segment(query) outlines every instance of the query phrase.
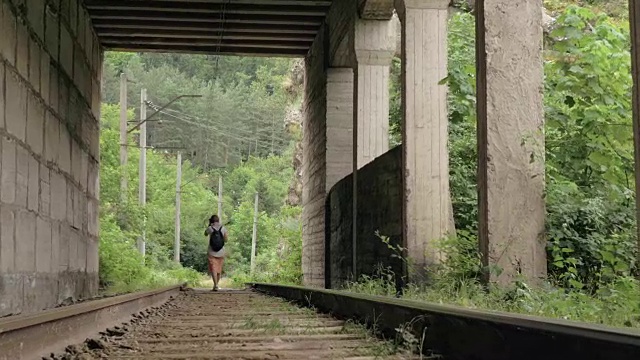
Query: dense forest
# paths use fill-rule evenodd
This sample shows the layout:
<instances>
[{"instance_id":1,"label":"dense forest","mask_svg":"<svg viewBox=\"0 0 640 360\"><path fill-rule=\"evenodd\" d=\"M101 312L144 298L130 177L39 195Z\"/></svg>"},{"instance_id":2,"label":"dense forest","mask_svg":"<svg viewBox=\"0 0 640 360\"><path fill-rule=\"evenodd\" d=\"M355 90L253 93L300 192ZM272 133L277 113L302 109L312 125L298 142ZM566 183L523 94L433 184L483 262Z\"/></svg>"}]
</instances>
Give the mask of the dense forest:
<instances>
[{"instance_id":1,"label":"dense forest","mask_svg":"<svg viewBox=\"0 0 640 360\"><path fill-rule=\"evenodd\" d=\"M218 176L224 177L223 219L232 235L228 263L229 275L239 283L248 278L255 192L259 193L258 248L258 278L274 282L300 283L301 241L299 164L300 160L300 113L302 75L300 61L187 55L107 53L104 66L101 154L101 285L111 289L131 289L187 280L197 284L206 270L205 240L201 232L209 215L216 212ZM409 298L627 326L640 326L640 288L638 276L631 108L630 44L626 0L545 0L545 31L544 46L546 134L546 191L549 282L540 287L518 281L508 288L483 287L476 279L481 270L477 247L477 224L475 82L475 46L473 1L459 1L449 23L449 77L449 125L450 171L457 237L441 241L448 258L428 290L413 285L404 292ZM128 74L130 122L139 119L140 89L147 88L150 112L182 94L198 94L203 98L179 100L148 125L148 145L148 203L144 209L137 204L138 162L137 133L130 138L127 202L120 202L118 127L119 74ZM182 267L172 262L177 147L184 153L182 199ZM391 146L400 144L400 60L395 59L392 67L390 129ZM361 279L349 285L350 290L395 296L394 274L382 269L378 277ZM144 224L147 232L147 256L143 263L134 247Z\"/></svg>"}]
</instances>

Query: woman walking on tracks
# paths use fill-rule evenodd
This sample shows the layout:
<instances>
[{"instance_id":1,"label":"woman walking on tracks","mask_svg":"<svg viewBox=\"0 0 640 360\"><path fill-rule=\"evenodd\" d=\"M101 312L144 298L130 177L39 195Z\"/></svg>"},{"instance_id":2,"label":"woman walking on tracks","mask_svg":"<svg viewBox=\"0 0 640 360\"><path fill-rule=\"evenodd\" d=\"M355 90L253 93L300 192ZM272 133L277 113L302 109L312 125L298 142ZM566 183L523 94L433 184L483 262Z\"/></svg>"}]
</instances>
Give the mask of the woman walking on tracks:
<instances>
[{"instance_id":1,"label":"woman walking on tracks","mask_svg":"<svg viewBox=\"0 0 640 360\"><path fill-rule=\"evenodd\" d=\"M228 237L228 231L221 225L218 215L213 215L209 220L209 225L205 231L205 236L209 236L208 255L208 267L214 283L213 291L217 291L219 288L219 282L221 277L225 253L224 247Z\"/></svg>"}]
</instances>

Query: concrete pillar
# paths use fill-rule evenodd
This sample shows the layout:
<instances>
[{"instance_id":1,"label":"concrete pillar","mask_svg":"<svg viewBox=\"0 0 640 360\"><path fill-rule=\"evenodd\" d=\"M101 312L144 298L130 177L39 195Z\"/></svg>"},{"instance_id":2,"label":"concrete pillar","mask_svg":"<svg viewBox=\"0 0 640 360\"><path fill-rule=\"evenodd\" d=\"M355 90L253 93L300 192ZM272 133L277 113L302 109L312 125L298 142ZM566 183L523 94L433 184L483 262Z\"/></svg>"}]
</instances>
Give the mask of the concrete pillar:
<instances>
[{"instance_id":1,"label":"concrete pillar","mask_svg":"<svg viewBox=\"0 0 640 360\"><path fill-rule=\"evenodd\" d=\"M389 150L389 79L390 67L395 50L395 23L389 20L365 20L359 19L355 21L351 39L354 58L354 78L357 85L354 89L354 109L358 109L354 114L354 151L354 171L361 168Z\"/></svg>"},{"instance_id":2,"label":"concrete pillar","mask_svg":"<svg viewBox=\"0 0 640 360\"><path fill-rule=\"evenodd\" d=\"M502 273L493 272L485 274L485 280L507 283L520 275L533 282L546 276L544 177L544 121L543 106L542 11L542 0L523 1L503 0L477 0L477 71L478 141L479 163L478 175L479 197L479 239L484 267L499 267Z\"/></svg>"},{"instance_id":3,"label":"concrete pillar","mask_svg":"<svg viewBox=\"0 0 640 360\"><path fill-rule=\"evenodd\" d=\"M48 2L0 0L0 159L0 317L20 313L25 314L53 307L67 297L81 298L96 295L98 288L98 198L100 80L102 67L101 48L91 26L87 11L79 1Z\"/></svg>"},{"instance_id":4,"label":"concrete pillar","mask_svg":"<svg viewBox=\"0 0 640 360\"><path fill-rule=\"evenodd\" d=\"M327 194L336 183L351 173L353 169L353 116L354 72L352 68L327 68L327 74L326 125L326 168L327 168L325 189Z\"/></svg>"},{"instance_id":5,"label":"concrete pillar","mask_svg":"<svg viewBox=\"0 0 640 360\"><path fill-rule=\"evenodd\" d=\"M418 275L428 267L436 264L441 261L443 255L437 249L438 241L454 232L454 228L449 186L447 89L446 85L438 83L447 76L447 38L448 0L398 0L396 6L401 20L402 32L402 99L403 115L404 211L403 218L405 242L414 280L419 280Z\"/></svg>"},{"instance_id":6,"label":"concrete pillar","mask_svg":"<svg viewBox=\"0 0 640 360\"><path fill-rule=\"evenodd\" d=\"M634 138L635 160L635 173L636 207L638 251L640 248L640 196L637 194L640 194L640 0L630 0L629 6L630 12L631 43L632 51L633 100L633 124ZM640 251L638 255L637 263L640 267Z\"/></svg>"}]
</instances>

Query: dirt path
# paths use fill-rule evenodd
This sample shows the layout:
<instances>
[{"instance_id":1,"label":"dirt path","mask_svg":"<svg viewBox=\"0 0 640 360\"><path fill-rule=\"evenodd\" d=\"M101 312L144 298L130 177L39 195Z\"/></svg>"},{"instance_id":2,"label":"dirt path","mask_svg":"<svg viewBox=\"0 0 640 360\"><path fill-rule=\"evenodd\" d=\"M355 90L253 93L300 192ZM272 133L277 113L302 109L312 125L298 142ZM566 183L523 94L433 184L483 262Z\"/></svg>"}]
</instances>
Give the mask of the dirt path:
<instances>
[{"instance_id":1,"label":"dirt path","mask_svg":"<svg viewBox=\"0 0 640 360\"><path fill-rule=\"evenodd\" d=\"M140 315L129 324L108 331L99 339L89 340L81 346L68 347L66 354L54 358L59 359L274 359L408 359L413 357L399 354L392 344L374 339L361 327L340 321L307 309L298 308L279 299L271 298L247 291L224 291L215 293L208 291L188 291L164 306L146 314Z\"/></svg>"}]
</instances>

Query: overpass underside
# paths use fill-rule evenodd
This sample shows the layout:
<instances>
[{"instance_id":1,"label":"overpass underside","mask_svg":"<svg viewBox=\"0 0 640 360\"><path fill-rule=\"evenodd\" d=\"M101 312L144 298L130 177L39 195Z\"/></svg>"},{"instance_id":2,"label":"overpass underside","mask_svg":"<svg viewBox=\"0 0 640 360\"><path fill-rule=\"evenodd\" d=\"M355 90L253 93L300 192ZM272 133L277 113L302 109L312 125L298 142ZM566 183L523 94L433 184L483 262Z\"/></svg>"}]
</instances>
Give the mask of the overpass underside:
<instances>
[{"instance_id":1,"label":"overpass underside","mask_svg":"<svg viewBox=\"0 0 640 360\"><path fill-rule=\"evenodd\" d=\"M449 186L447 92L447 20L451 11L447 0L0 0L0 126L1 138L0 245L0 316L34 311L53 306L68 297L88 297L98 292L99 119L102 58L103 50L181 52L232 55L305 57L303 237L304 283L317 286L338 286L353 275L370 274L378 262L392 267L398 273L419 279L420 273L443 260L437 242L454 231ZM506 281L518 273L535 280L546 275L544 227L544 151L542 93L542 1L477 0L477 86L479 225L479 242L484 264L501 266L505 272L491 280ZM403 146L389 151L389 68L397 47L397 35L401 33ZM408 258L410 266L396 260L375 234L378 230ZM640 14L640 7L632 0L632 14ZM638 78L634 61L634 79Z\"/></svg>"}]
</instances>

